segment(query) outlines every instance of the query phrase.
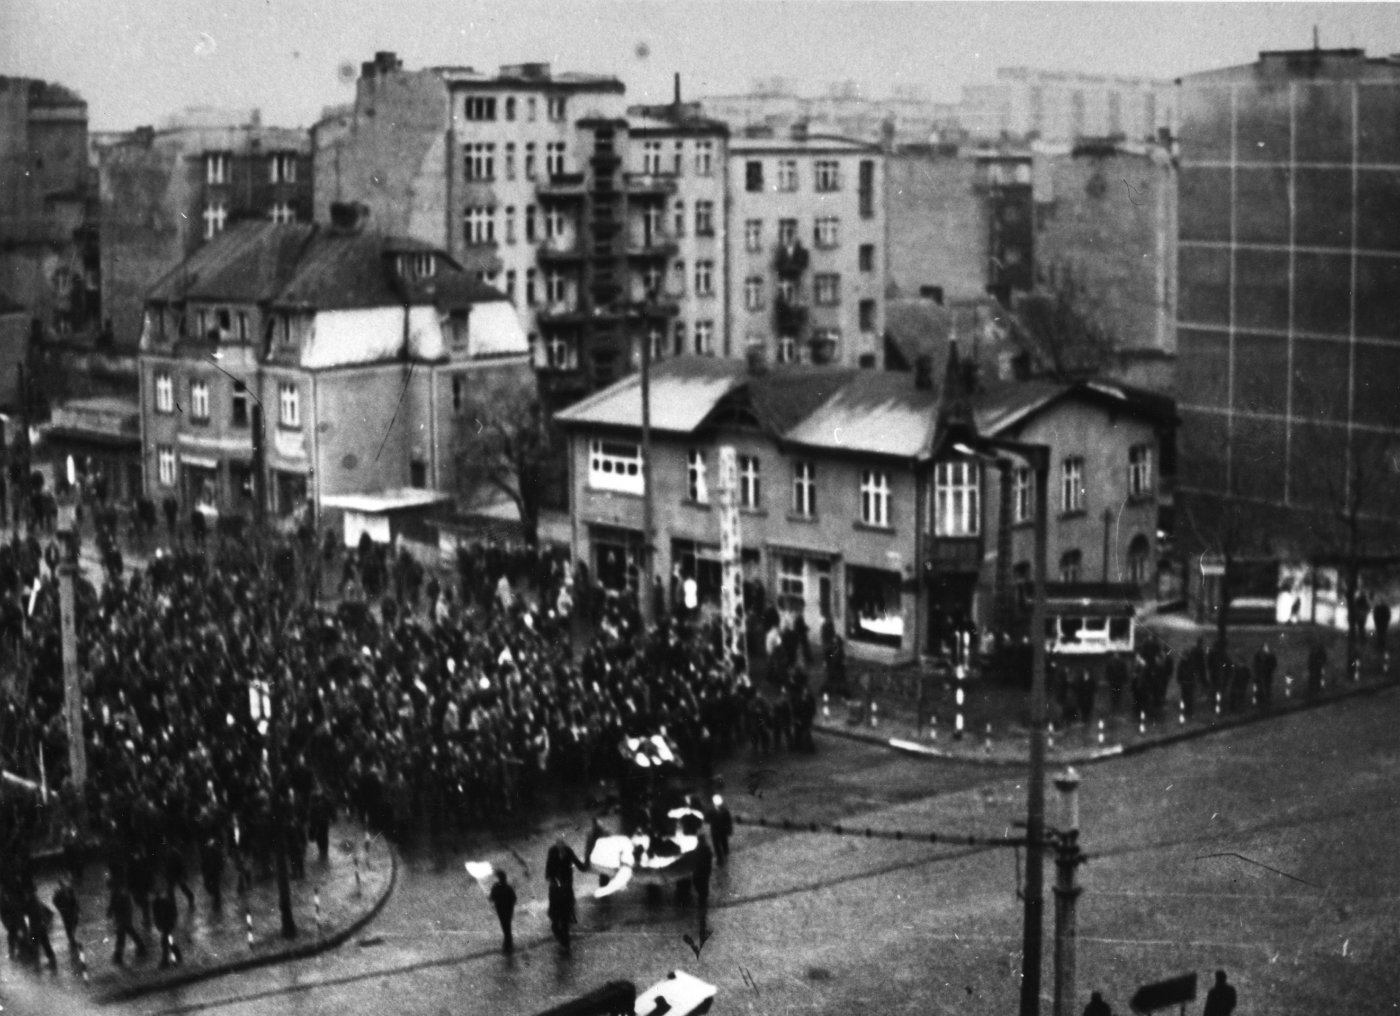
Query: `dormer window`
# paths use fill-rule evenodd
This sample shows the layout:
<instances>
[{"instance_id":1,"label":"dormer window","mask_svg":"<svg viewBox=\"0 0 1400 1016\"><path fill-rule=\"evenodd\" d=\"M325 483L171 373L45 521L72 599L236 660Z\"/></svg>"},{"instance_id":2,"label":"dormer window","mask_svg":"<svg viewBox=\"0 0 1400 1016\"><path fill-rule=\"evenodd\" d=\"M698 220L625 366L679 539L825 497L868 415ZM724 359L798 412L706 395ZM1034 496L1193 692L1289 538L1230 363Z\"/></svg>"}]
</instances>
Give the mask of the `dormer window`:
<instances>
[{"instance_id":1,"label":"dormer window","mask_svg":"<svg viewBox=\"0 0 1400 1016\"><path fill-rule=\"evenodd\" d=\"M278 152L269 156L270 179L272 183L292 183L296 181L296 154L292 152Z\"/></svg>"},{"instance_id":2,"label":"dormer window","mask_svg":"<svg viewBox=\"0 0 1400 1016\"><path fill-rule=\"evenodd\" d=\"M399 254L396 259L397 271L401 278L411 281L432 277L436 270L436 259L434 253L429 251Z\"/></svg>"}]
</instances>

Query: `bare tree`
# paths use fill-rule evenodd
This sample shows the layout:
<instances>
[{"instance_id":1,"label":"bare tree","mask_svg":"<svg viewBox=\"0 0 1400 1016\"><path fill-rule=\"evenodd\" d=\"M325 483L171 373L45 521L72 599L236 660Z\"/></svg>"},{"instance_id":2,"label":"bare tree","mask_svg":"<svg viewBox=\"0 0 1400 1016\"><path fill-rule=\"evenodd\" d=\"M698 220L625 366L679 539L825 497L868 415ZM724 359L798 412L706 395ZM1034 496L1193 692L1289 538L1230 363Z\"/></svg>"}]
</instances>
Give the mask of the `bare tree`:
<instances>
[{"instance_id":1,"label":"bare tree","mask_svg":"<svg viewBox=\"0 0 1400 1016\"><path fill-rule=\"evenodd\" d=\"M498 392L485 403L463 427L458 453L464 493L477 496L483 488L494 490L508 497L516 506L526 540L532 544L537 542L541 507L550 502L550 492L561 483L565 472L564 455L566 446L547 412L535 396L525 405L513 404L506 393Z\"/></svg>"},{"instance_id":2,"label":"bare tree","mask_svg":"<svg viewBox=\"0 0 1400 1016\"><path fill-rule=\"evenodd\" d=\"M1024 375L1064 381L1076 380L1095 375L1112 365L1118 346L1117 338L1099 323L1091 294L1070 268L1052 266L1034 290L1016 299L1011 317L1013 339L1020 348Z\"/></svg>"}]
</instances>

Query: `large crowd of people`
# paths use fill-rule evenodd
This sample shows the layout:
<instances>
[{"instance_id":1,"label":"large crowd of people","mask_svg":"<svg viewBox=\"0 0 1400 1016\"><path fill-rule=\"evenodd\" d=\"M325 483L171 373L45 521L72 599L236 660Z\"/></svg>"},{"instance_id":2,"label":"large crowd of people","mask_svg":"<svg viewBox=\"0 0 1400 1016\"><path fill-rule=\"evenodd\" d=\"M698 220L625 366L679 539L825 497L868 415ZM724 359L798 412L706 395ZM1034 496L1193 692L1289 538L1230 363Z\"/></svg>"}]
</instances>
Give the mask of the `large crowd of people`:
<instances>
[{"instance_id":1,"label":"large crowd of people","mask_svg":"<svg viewBox=\"0 0 1400 1016\"><path fill-rule=\"evenodd\" d=\"M482 544L462 551L455 582L432 577L406 555L369 542L348 549L302 537L258 551L247 542L176 546L129 575L111 568L99 589L79 579L76 596L88 777L81 800L68 779L58 591L51 563L36 564L30 537L0 549L5 644L17 664L0 701L0 731L6 760L37 760L53 797L45 808L34 794L4 794L0 866L6 874L0 915L9 931L38 906L27 871L29 853L55 813L82 818L112 878L113 914L141 913L184 882L184 857L197 855L207 893L217 907L224 886L270 875L280 845L296 867L313 841L325 854L327 826L339 808L392 835L492 823L538 800L544 787L580 793L618 775L624 738L663 733L704 776L719 749L746 739L758 723L768 740L773 710L723 648L715 626L667 617L645 629L633 599L606 593L562 552ZM286 580L311 570L342 582L335 602L317 602L319 584Z\"/></svg>"}]
</instances>

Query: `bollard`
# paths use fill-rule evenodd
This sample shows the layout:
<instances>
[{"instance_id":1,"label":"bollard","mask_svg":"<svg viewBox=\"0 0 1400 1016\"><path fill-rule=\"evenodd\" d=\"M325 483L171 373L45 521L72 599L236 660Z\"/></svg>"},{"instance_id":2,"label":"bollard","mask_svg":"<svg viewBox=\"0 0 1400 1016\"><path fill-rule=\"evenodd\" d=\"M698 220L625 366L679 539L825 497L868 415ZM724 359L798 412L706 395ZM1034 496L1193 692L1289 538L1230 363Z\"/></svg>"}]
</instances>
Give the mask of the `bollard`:
<instances>
[{"instance_id":1,"label":"bollard","mask_svg":"<svg viewBox=\"0 0 1400 1016\"><path fill-rule=\"evenodd\" d=\"M1140 735L1145 735L1146 729L1145 711L1140 710L1139 715L1139 722L1138 727Z\"/></svg>"},{"instance_id":2,"label":"bollard","mask_svg":"<svg viewBox=\"0 0 1400 1016\"><path fill-rule=\"evenodd\" d=\"M822 714L824 719L829 719L831 715L829 701L829 694L824 692L822 700Z\"/></svg>"},{"instance_id":3,"label":"bollard","mask_svg":"<svg viewBox=\"0 0 1400 1016\"><path fill-rule=\"evenodd\" d=\"M319 893L319 887L313 892L313 902L316 928L318 937L320 936L322 929L321 907Z\"/></svg>"},{"instance_id":4,"label":"bollard","mask_svg":"<svg viewBox=\"0 0 1400 1016\"><path fill-rule=\"evenodd\" d=\"M986 726L985 753L990 756L992 749L992 727L989 722Z\"/></svg>"},{"instance_id":5,"label":"bollard","mask_svg":"<svg viewBox=\"0 0 1400 1016\"><path fill-rule=\"evenodd\" d=\"M1105 742L1105 724L1103 719L1098 719L1097 742L1100 747L1104 746Z\"/></svg>"},{"instance_id":6,"label":"bollard","mask_svg":"<svg viewBox=\"0 0 1400 1016\"><path fill-rule=\"evenodd\" d=\"M1215 696L1214 712L1216 716L1219 717L1221 713L1222 702L1221 693L1216 691Z\"/></svg>"},{"instance_id":7,"label":"bollard","mask_svg":"<svg viewBox=\"0 0 1400 1016\"><path fill-rule=\"evenodd\" d=\"M1186 706L1185 699L1179 699L1179 725L1185 725L1186 721Z\"/></svg>"},{"instance_id":8,"label":"bollard","mask_svg":"<svg viewBox=\"0 0 1400 1016\"><path fill-rule=\"evenodd\" d=\"M250 950L254 948L254 940L253 921L250 910L245 909L245 914L246 934L247 944Z\"/></svg>"},{"instance_id":9,"label":"bollard","mask_svg":"<svg viewBox=\"0 0 1400 1016\"><path fill-rule=\"evenodd\" d=\"M870 726L873 728L878 727L878 704L872 701L871 705L870 720Z\"/></svg>"},{"instance_id":10,"label":"bollard","mask_svg":"<svg viewBox=\"0 0 1400 1016\"><path fill-rule=\"evenodd\" d=\"M1047 725L1047 748L1052 750L1055 746L1055 728L1053 722L1049 722Z\"/></svg>"}]
</instances>

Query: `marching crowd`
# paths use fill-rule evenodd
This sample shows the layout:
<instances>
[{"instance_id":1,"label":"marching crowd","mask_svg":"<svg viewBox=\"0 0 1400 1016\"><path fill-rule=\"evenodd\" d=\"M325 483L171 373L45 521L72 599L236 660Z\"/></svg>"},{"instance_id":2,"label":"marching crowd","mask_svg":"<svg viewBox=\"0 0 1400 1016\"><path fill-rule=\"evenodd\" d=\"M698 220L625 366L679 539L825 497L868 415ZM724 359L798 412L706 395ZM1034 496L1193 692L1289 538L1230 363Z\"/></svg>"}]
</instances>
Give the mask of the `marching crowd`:
<instances>
[{"instance_id":1,"label":"marching crowd","mask_svg":"<svg viewBox=\"0 0 1400 1016\"><path fill-rule=\"evenodd\" d=\"M348 551L302 539L261 556L245 545L158 553L142 572L109 574L101 589L76 583L89 781L79 803L68 780L57 584L38 570L0 568L8 648L17 651L19 678L0 703L8 758L39 759L67 814L82 810L108 871L118 963L128 937L145 953L133 917L154 918L162 939L162 963L177 958L164 926L172 923L177 888L194 907L185 861L195 856L211 906L219 909L225 887L269 875L282 838L296 878L311 841L325 858L331 818L342 808L392 835L412 833L423 815L432 831L494 822L537 800L545 785L576 791L619 774L623 738L661 732L706 776L717 751L740 740L805 742L790 707L773 707L724 656L716 628L682 617L645 631L632 600L607 594L563 553L478 544L460 554L458 588L428 577L373 543ZM47 934L53 912L35 893L28 859L42 816L34 796L3 794L0 912L12 954L53 960ZM348 558L341 585L350 594L331 611L284 575L289 557L321 555L321 569ZM82 874L76 833L66 837L72 879ZM67 880L55 904L71 933Z\"/></svg>"}]
</instances>

